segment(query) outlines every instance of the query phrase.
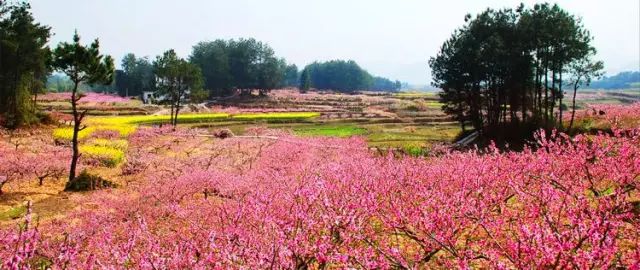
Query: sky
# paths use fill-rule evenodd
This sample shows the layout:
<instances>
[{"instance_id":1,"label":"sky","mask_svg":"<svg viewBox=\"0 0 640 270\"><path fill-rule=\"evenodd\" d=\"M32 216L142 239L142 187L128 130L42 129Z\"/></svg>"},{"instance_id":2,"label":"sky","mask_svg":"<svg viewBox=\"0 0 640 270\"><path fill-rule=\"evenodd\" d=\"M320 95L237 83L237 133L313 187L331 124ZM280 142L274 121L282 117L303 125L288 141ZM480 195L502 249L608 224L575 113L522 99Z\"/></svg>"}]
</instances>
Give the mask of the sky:
<instances>
[{"instance_id":1,"label":"sky","mask_svg":"<svg viewBox=\"0 0 640 270\"><path fill-rule=\"evenodd\" d=\"M174 49L183 57L188 57L194 44L201 41L247 37L251 37L269 44L279 56L301 68L312 62L339 59L353 59L372 74L417 85L431 84L428 58L435 56L443 42L458 28L464 24L464 16L469 13L474 15L490 7L494 8L515 7L520 3L530 6L540 1L484 0L262 0L51 0L31 0L33 12L37 20L52 27L53 36L50 43L54 46L61 41L70 41L76 28L86 44L99 37L102 51L115 57L118 66L122 57L128 52L153 58L168 49ZM553 0L574 15L581 17L586 28L590 30L595 39L592 44L598 50L597 59L603 60L608 75L627 70L640 70L640 0Z\"/></svg>"}]
</instances>

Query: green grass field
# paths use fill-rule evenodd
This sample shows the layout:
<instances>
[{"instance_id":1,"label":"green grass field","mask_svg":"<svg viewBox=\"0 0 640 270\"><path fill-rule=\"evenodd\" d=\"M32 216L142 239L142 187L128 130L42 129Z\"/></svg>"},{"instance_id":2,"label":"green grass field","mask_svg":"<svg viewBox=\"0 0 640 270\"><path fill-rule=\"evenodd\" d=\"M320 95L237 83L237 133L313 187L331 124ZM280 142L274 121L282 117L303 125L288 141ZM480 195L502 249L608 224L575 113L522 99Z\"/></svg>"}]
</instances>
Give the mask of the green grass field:
<instances>
[{"instance_id":1,"label":"green grass field","mask_svg":"<svg viewBox=\"0 0 640 270\"><path fill-rule=\"evenodd\" d=\"M322 136L343 137L347 137L367 134L368 130L364 128L352 125L315 125L311 126L304 126L293 128L294 134L301 136Z\"/></svg>"}]
</instances>

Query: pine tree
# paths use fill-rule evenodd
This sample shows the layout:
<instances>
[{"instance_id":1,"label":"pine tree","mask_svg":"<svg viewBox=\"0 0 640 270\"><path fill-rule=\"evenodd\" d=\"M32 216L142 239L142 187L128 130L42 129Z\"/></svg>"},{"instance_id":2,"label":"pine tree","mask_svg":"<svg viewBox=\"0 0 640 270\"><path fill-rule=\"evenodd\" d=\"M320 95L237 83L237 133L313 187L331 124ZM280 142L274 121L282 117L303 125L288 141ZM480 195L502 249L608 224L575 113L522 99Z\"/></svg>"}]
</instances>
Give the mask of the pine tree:
<instances>
[{"instance_id":1,"label":"pine tree","mask_svg":"<svg viewBox=\"0 0 640 270\"><path fill-rule=\"evenodd\" d=\"M75 177L77 162L79 157L78 140L78 133L85 128L81 124L87 112L86 110L80 112L78 106L78 101L84 96L78 92L78 87L81 83L109 85L112 82L114 73L114 63L112 57L99 54L99 42L97 39L89 46L83 46L80 42L80 37L77 32L74 35L72 43L63 42L54 49L52 56L52 65L54 69L67 75L73 83L73 88L71 94L71 103L74 122L72 142L72 146L73 152L69 175L69 182L73 181Z\"/></svg>"},{"instance_id":2,"label":"pine tree","mask_svg":"<svg viewBox=\"0 0 640 270\"><path fill-rule=\"evenodd\" d=\"M5 1L0 1L0 117L5 119L5 126L12 128L35 121L35 105L30 102L32 93L37 93L41 91L48 71L46 63L49 56L49 50L46 44L50 36L50 28L36 22L30 11L30 6L27 2L16 5L7 5Z\"/></svg>"}]
</instances>

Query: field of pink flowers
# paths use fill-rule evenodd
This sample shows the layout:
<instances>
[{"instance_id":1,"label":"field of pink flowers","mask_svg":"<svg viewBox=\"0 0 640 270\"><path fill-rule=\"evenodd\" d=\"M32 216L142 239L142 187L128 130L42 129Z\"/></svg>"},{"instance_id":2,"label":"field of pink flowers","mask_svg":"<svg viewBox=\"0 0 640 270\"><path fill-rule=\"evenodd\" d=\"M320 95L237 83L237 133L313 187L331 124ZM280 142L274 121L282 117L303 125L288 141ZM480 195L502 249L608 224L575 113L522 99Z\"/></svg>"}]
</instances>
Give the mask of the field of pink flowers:
<instances>
[{"instance_id":1,"label":"field of pink flowers","mask_svg":"<svg viewBox=\"0 0 640 270\"><path fill-rule=\"evenodd\" d=\"M254 130L264 137L216 139L199 136L197 130L141 128L130 138L126 164L121 167L122 176L137 179L123 188L93 192L77 202L79 207L63 219L40 223L30 214L15 228L0 230L0 266L9 269L35 268L70 269L116 268L165 269L410 269L492 268L581 269L640 268L640 129L636 127L613 128L612 134L566 136L562 134L538 134L536 145L521 152L500 152L494 148L464 152L446 152L427 158L372 155L363 139L298 138L266 130ZM629 116L636 111L617 107L617 115Z\"/></svg>"},{"instance_id":2,"label":"field of pink flowers","mask_svg":"<svg viewBox=\"0 0 640 270\"><path fill-rule=\"evenodd\" d=\"M100 93L88 92L89 93L84 93L84 97L78 102L83 103L95 103L99 104L114 103L128 103L132 101L130 99L121 97L117 95L105 94ZM38 99L39 101L48 102L58 101L65 102L69 102L71 98L71 92L63 92L61 93L48 93L44 95L39 96Z\"/></svg>"}]
</instances>

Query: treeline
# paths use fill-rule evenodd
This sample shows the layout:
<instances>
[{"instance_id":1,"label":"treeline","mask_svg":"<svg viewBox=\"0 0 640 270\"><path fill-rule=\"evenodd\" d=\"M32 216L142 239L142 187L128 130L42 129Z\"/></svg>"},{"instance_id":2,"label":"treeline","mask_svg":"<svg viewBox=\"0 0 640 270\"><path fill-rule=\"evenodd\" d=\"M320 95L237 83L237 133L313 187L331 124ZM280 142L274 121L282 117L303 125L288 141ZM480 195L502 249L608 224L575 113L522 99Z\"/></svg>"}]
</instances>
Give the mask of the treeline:
<instances>
[{"instance_id":1,"label":"treeline","mask_svg":"<svg viewBox=\"0 0 640 270\"><path fill-rule=\"evenodd\" d=\"M402 83L398 81L392 81L386 78L372 76L353 61L336 60L322 63L316 62L309 65L300 72L295 64L287 64L284 59L276 56L274 51L268 44L249 38L200 42L194 46L190 55L186 60L199 68L202 75L203 87L207 94L204 98L210 97L229 96L237 92L245 95L256 89L262 96L274 89L278 89L286 87L299 87L304 91L311 89L351 92L358 90L389 91L397 91L402 87ZM157 81L153 61L146 57L138 57L130 52L122 58L121 69L116 71L114 84L106 86L82 86L96 90L107 92L116 92L122 96L140 96L145 92L157 92ZM60 89L69 83L57 76L50 78L49 89Z\"/></svg>"},{"instance_id":2,"label":"treeline","mask_svg":"<svg viewBox=\"0 0 640 270\"><path fill-rule=\"evenodd\" d=\"M359 90L392 91L398 91L402 86L401 82L397 81L394 82L388 79L380 77L374 77L352 60L347 61L341 60L333 60L325 62L315 62L305 67L301 74L300 89L304 91L308 90L312 88L322 90L334 90L342 92L353 92Z\"/></svg>"},{"instance_id":3,"label":"treeline","mask_svg":"<svg viewBox=\"0 0 640 270\"><path fill-rule=\"evenodd\" d=\"M221 96L228 95L233 91L238 90L242 93L248 93L255 89L259 90L260 94L264 94L271 90L283 87L287 65L284 59L276 56L274 50L267 44L250 38L235 40L217 40L209 42L200 42L194 46L189 61L197 65L202 71L204 77L205 89L209 90L211 96Z\"/></svg>"},{"instance_id":4,"label":"treeline","mask_svg":"<svg viewBox=\"0 0 640 270\"><path fill-rule=\"evenodd\" d=\"M600 80L594 82L588 87L594 89L619 89L640 88L640 72L625 71L627 72L621 72L613 76L609 77L605 77Z\"/></svg>"},{"instance_id":5,"label":"treeline","mask_svg":"<svg viewBox=\"0 0 640 270\"><path fill-rule=\"evenodd\" d=\"M590 45L592 38L579 19L556 5L537 4L532 8L525 8L523 4L515 9L487 10L474 17L467 15L464 26L455 31L450 38L442 46L437 56L429 59L435 86L442 89L441 98L445 112L455 117L464 126L468 122L477 130L491 130L507 125L533 124L537 127L562 127L562 117L567 108L565 90L573 91L573 106L575 110L575 91L583 85L588 85L591 79L600 75L603 63L591 61L597 51Z\"/></svg>"},{"instance_id":6,"label":"treeline","mask_svg":"<svg viewBox=\"0 0 640 270\"><path fill-rule=\"evenodd\" d=\"M5 1L0 1L0 124L10 127L15 127L19 125L36 121L35 101L31 101L32 96L37 97L37 94L43 92L46 78L50 71L50 67L46 63L49 58L49 49L46 45L50 37L50 27L37 23L30 12L29 3L9 4Z\"/></svg>"},{"instance_id":7,"label":"treeline","mask_svg":"<svg viewBox=\"0 0 640 270\"><path fill-rule=\"evenodd\" d=\"M267 44L251 38L247 39L206 41L196 44L188 58L189 62L199 67L202 73L205 88L210 97L225 96L231 95L237 91L245 95L256 89L262 96L271 90L286 87L299 87L303 90L315 89L324 90L334 90L344 92L352 92L358 90L395 91L401 88L402 84L398 81L393 81L380 77L374 77L360 67L353 61L336 60L322 63L316 62L299 71L295 64L287 64L284 59L276 56L274 50ZM116 88L121 96L134 96L139 95L144 91L155 91L154 87L153 64L146 58L138 58L132 54L128 54L123 58L122 67L116 74Z\"/></svg>"}]
</instances>

